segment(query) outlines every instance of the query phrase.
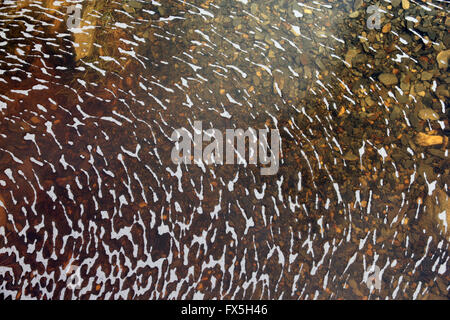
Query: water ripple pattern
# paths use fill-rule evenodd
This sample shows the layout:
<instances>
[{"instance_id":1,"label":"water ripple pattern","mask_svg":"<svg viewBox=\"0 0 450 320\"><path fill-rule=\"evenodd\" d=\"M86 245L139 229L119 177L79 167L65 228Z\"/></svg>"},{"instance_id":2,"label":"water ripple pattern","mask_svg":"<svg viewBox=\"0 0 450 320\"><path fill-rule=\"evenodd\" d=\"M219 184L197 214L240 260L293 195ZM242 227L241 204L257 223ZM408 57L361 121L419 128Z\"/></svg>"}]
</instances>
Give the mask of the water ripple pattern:
<instances>
[{"instance_id":1,"label":"water ripple pattern","mask_svg":"<svg viewBox=\"0 0 450 320\"><path fill-rule=\"evenodd\" d=\"M449 287L448 112L448 50L449 6L445 1L381 1L383 19L380 31L366 27L368 1L255 1L245 0L97 1L3 0L0 10L0 298L37 299L407 299L448 298ZM262 176L259 164L174 164L171 160L173 130L184 128L193 134L195 121L202 121L203 129L278 129L282 139L279 171L274 175ZM80 25L68 28L68 7L80 5ZM375 274L381 285L375 289L369 285Z\"/></svg>"}]
</instances>

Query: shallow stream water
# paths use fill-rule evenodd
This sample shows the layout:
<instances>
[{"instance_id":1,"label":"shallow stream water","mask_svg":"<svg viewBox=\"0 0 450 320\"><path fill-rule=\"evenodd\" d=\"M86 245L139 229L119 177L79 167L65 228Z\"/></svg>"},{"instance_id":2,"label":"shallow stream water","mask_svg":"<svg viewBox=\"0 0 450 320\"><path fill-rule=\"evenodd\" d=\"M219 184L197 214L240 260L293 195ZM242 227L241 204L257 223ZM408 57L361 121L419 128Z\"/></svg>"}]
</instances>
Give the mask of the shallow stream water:
<instances>
[{"instance_id":1,"label":"shallow stream water","mask_svg":"<svg viewBox=\"0 0 450 320\"><path fill-rule=\"evenodd\" d=\"M369 1L196 1L81 1L80 25L68 25L73 17L67 8L77 2L36 0L32 1L1 1L0 22L0 298L80 299L423 299L449 298L448 165L448 72L443 60L438 64L437 55L449 49L449 4L442 1L381 1L381 29L367 27ZM281 136L279 170L273 175L261 175L261 164L174 164L171 158L174 142L171 134L180 127L195 135L194 121L202 121L203 130L217 129L225 135L226 129L278 129Z\"/></svg>"}]
</instances>

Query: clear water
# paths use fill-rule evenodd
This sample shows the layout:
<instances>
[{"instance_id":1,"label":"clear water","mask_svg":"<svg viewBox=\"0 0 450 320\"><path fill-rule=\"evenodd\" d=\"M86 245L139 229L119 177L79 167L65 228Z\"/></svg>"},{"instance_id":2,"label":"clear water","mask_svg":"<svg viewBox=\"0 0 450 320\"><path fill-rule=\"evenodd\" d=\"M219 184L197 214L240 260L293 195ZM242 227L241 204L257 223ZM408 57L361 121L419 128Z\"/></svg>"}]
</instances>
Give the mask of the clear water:
<instances>
[{"instance_id":1,"label":"clear water","mask_svg":"<svg viewBox=\"0 0 450 320\"><path fill-rule=\"evenodd\" d=\"M449 240L445 224L448 201L448 151L445 146L420 147L415 136L433 129L443 142L448 126L446 100L435 88L445 83L446 70L430 67L441 72L422 91L402 90L400 85L383 85L377 75L389 71L399 75L423 68L423 60L442 39L428 39L414 26L386 33L368 29L362 16L360 25L350 24L352 1L306 1L296 4L286 1L129 1L95 1L84 4L79 29L69 29L66 1L3 1L0 11L0 286L1 298L212 299L375 299L448 298L449 276ZM171 160L173 131L183 127L192 133L194 121L202 121L204 129L279 129L282 140L279 171L274 175L260 175L261 165L175 165ZM410 1L417 11L435 15L434 23L448 19L448 3ZM410 115L430 95L438 120L411 119ZM384 2L386 20L409 16ZM352 47L367 55L362 63L348 57ZM380 280L378 289L369 289L372 277Z\"/></svg>"}]
</instances>

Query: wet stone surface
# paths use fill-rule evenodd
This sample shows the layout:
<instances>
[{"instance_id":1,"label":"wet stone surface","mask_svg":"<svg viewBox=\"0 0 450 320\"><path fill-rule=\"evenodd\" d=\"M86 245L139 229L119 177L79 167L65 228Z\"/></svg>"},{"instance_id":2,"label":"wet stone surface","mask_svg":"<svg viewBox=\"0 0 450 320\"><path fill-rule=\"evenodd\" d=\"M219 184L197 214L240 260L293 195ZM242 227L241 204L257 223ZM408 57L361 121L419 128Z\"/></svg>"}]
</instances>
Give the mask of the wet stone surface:
<instances>
[{"instance_id":1,"label":"wet stone surface","mask_svg":"<svg viewBox=\"0 0 450 320\"><path fill-rule=\"evenodd\" d=\"M383 2L380 30L366 27L368 1L154 1L91 1L82 6L80 28L68 29L67 2L37 1L2 1L0 16L0 298L58 298L211 299L448 299L450 282L449 263L449 227L448 97L449 7L444 2L400 1ZM183 127L193 132L194 121L202 121L204 129L279 129L282 140L279 171L274 175L262 176L259 165L174 165L171 159L173 130ZM380 280L380 288L369 290L368 279L377 274Z\"/></svg>"}]
</instances>

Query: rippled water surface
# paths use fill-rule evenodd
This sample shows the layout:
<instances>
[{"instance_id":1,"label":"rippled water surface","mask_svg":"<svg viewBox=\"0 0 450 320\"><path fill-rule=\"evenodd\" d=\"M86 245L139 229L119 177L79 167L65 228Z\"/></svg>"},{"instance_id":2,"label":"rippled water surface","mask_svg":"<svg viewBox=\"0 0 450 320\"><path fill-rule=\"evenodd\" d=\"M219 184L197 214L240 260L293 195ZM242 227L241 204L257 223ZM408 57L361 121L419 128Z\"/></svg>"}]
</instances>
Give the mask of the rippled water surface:
<instances>
[{"instance_id":1,"label":"rippled water surface","mask_svg":"<svg viewBox=\"0 0 450 320\"><path fill-rule=\"evenodd\" d=\"M371 1L204 0L170 1L99 1L2 0L0 10L0 298L76 299L80 298L137 299L448 299L450 286L449 259L449 214L448 109L449 3L442 1L380 1L381 28L372 30L367 23ZM205 129L278 129L281 136L279 170L273 175L261 175L261 164L174 164L171 158L174 131L181 127L194 134L194 121L201 121ZM80 22L69 7L79 3Z\"/></svg>"}]
</instances>

